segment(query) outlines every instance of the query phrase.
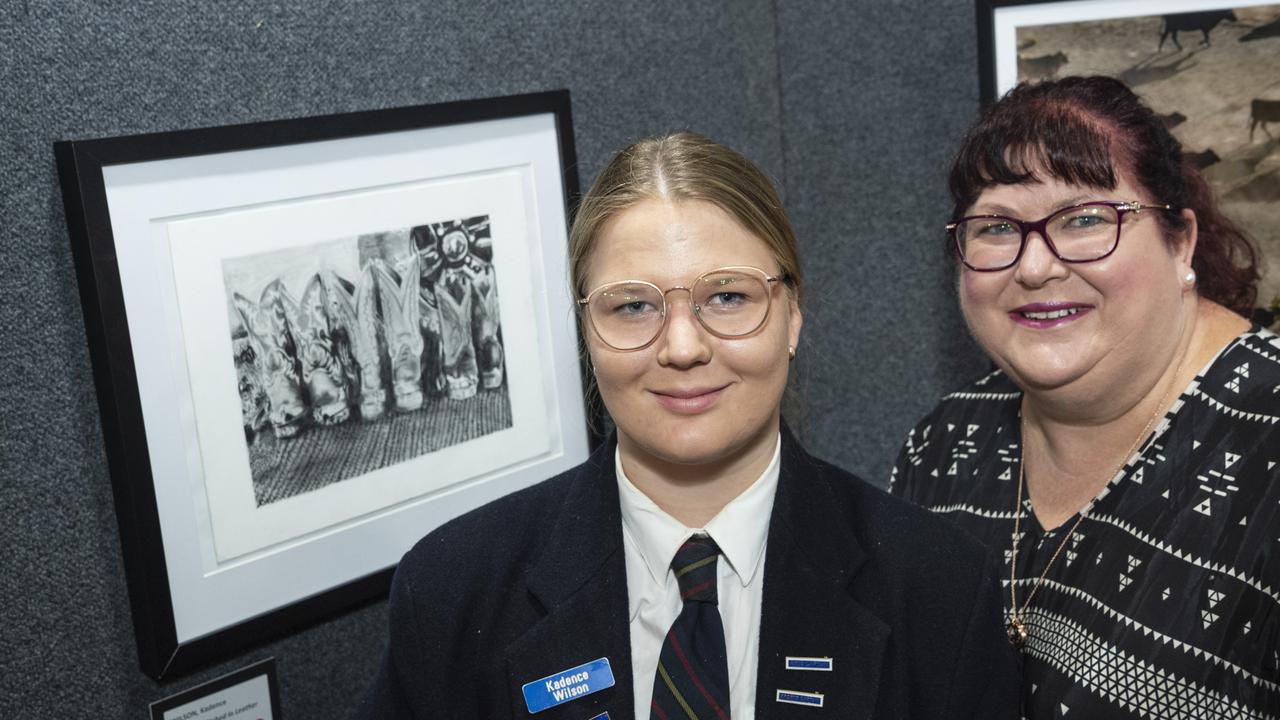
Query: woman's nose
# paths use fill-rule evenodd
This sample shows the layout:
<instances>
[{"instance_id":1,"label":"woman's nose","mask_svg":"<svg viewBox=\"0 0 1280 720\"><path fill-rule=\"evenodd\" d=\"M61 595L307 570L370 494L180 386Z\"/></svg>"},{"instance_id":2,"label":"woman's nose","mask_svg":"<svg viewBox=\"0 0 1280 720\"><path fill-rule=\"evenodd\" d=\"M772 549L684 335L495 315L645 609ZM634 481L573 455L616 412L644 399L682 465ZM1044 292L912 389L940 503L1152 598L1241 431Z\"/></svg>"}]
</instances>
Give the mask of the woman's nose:
<instances>
[{"instance_id":1,"label":"woman's nose","mask_svg":"<svg viewBox=\"0 0 1280 720\"><path fill-rule=\"evenodd\" d=\"M1040 287L1052 280L1066 277L1069 271L1064 262L1058 258L1049 245L1049 241L1039 232L1033 231L1028 234L1022 254L1015 267L1015 280L1027 287Z\"/></svg>"},{"instance_id":2,"label":"woman's nose","mask_svg":"<svg viewBox=\"0 0 1280 720\"><path fill-rule=\"evenodd\" d=\"M660 345L657 359L660 364L676 367L689 367L708 362L711 356L711 335L702 325L696 316L692 302L685 298L669 298L666 325L659 340Z\"/></svg>"}]
</instances>

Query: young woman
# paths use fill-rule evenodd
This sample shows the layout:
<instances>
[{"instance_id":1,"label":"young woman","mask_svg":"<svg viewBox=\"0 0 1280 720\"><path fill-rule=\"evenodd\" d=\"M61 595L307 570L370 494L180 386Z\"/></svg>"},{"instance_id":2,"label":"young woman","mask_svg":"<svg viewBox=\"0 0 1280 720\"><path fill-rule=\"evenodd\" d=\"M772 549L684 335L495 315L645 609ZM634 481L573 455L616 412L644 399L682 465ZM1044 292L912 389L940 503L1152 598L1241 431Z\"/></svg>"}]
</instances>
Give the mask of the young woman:
<instances>
[{"instance_id":1,"label":"young woman","mask_svg":"<svg viewBox=\"0 0 1280 720\"><path fill-rule=\"evenodd\" d=\"M1018 87L987 111L967 137L951 170L954 219L949 229L956 258L959 303L972 334L1000 369L948 397L909 435L894 472L892 491L949 517L1004 554L1007 633L1023 654L1025 715L1030 718L1280 718L1280 558L1275 549L1280 527L1280 338L1245 321L1257 279L1255 251L1247 238L1223 217L1204 182L1160 120L1120 81L1092 76Z\"/></svg>"},{"instance_id":2,"label":"young woman","mask_svg":"<svg viewBox=\"0 0 1280 720\"><path fill-rule=\"evenodd\" d=\"M391 596L391 639L386 661L360 712L363 717L565 718L1014 717L1018 681L1013 653L1002 636L994 568L976 542L945 524L806 454L781 422L779 405L800 337L802 272L790 223L768 179L740 154L700 136L682 133L637 143L617 154L584 198L570 234L571 273L597 389L618 431L580 467L451 522L417 544L398 568Z\"/></svg>"}]
</instances>

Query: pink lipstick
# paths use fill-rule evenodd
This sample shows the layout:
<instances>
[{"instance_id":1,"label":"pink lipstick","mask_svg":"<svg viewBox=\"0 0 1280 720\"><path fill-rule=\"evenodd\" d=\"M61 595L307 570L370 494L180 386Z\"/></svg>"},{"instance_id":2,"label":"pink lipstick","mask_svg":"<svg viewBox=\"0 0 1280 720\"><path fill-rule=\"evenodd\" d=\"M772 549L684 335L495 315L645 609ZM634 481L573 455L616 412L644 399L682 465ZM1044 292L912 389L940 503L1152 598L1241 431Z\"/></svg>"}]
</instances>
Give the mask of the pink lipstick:
<instances>
[{"instance_id":1,"label":"pink lipstick","mask_svg":"<svg viewBox=\"0 0 1280 720\"><path fill-rule=\"evenodd\" d=\"M1030 303L1019 307L1009 312L1010 318L1020 325L1036 329L1047 329L1067 324L1075 321L1092 311L1093 306L1084 304L1069 302L1049 302L1045 303Z\"/></svg>"}]
</instances>

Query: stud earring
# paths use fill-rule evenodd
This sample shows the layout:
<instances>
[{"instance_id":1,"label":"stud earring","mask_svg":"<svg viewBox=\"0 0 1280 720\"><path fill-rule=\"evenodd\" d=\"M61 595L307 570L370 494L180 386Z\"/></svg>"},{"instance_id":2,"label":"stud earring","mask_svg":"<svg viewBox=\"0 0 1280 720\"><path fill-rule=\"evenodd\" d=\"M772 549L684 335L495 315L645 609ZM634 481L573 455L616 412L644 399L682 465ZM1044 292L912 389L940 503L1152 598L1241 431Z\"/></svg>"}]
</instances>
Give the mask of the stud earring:
<instances>
[{"instance_id":1,"label":"stud earring","mask_svg":"<svg viewBox=\"0 0 1280 720\"><path fill-rule=\"evenodd\" d=\"M1194 286L1197 279L1197 274L1192 270L1186 273L1183 277L1184 284L1185 284L1189 287Z\"/></svg>"},{"instance_id":2,"label":"stud earring","mask_svg":"<svg viewBox=\"0 0 1280 720\"><path fill-rule=\"evenodd\" d=\"M789 345L788 348L788 352L789 360L794 360L796 356L796 350L795 346Z\"/></svg>"}]
</instances>

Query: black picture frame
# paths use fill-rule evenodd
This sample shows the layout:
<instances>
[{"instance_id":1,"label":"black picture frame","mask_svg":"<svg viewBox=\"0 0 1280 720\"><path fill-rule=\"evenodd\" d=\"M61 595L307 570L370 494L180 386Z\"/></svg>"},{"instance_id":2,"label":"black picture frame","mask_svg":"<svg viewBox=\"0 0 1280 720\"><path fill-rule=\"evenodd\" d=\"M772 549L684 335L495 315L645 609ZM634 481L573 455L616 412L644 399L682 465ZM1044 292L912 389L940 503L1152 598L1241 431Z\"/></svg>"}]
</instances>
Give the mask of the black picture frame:
<instances>
[{"instance_id":1,"label":"black picture frame","mask_svg":"<svg viewBox=\"0 0 1280 720\"><path fill-rule=\"evenodd\" d=\"M130 136L57 142L54 146L81 298L120 536L140 666L152 679L167 680L266 640L386 595L395 561L375 563L365 572L288 601L240 610L232 622L208 621L215 629L181 630L180 620L201 610L187 610L175 573L180 569L171 557L175 544L167 514L192 503L167 501L172 476L155 470L161 448L148 440L147 414L157 392L150 373L141 375L135 345L149 322L136 316L145 310L131 291L126 251L146 258L146 242L121 236L118 188L129 183L112 179L135 168L165 168L170 161L206 163L250 173L256 164L272 166L263 153L300 153L318 168L335 157L342 162L364 161L353 143L399 142L417 152L414 139L436 137L433 133L462 133L483 143L491 131L498 148L520 144L502 133L509 123L538 121L540 144L532 150L542 162L526 163L540 188L559 188L530 196L543 215L561 219L528 231L543 243L538 249L547 267L562 267L567 221L576 206L579 190L569 91L559 91ZM474 499L455 503L418 523L424 533L448 517L579 463L599 441L599 409L584 404L586 370L573 312L565 310L573 329L555 337L545 365L558 365L564 376L559 410L561 454L539 462L515 479L467 486ZM544 277L545 287L568 294L565 277ZM454 152L445 141L432 141L432 152ZM365 517L360 527L386 520ZM447 175L426 179L446 184ZM190 387L200 386L201 378L191 377ZM545 314L560 319L559 307ZM154 183L163 188L165 170ZM174 341L162 328L155 334ZM164 221L146 217L152 225Z\"/></svg>"}]
</instances>

